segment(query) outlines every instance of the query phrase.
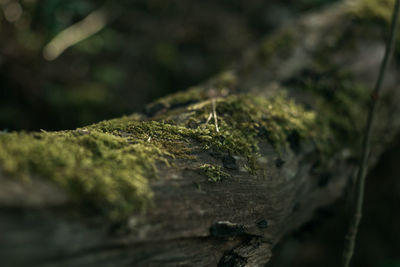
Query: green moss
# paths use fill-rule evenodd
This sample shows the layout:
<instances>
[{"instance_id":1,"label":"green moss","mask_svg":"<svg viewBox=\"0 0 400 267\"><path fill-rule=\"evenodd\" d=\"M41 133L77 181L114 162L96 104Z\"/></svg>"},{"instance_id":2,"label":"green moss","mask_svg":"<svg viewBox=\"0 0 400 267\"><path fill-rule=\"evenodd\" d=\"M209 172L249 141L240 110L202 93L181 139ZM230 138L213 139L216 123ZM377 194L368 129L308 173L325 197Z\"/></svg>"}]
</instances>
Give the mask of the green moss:
<instances>
[{"instance_id":1,"label":"green moss","mask_svg":"<svg viewBox=\"0 0 400 267\"><path fill-rule=\"evenodd\" d=\"M69 194L72 201L86 210L90 209L94 212L100 212L113 219L124 217L130 213L140 211L150 204L152 193L148 185L148 180L157 178L156 162L163 162L168 164L168 158L183 157L188 157L189 150L182 141L182 136L170 133L168 126L163 127L164 123L154 122L139 122L136 115L103 122L73 131L32 133L13 133L0 135L0 164L2 171L9 175L29 182L30 177L39 177L50 180L62 188Z\"/></svg>"},{"instance_id":2,"label":"green moss","mask_svg":"<svg viewBox=\"0 0 400 267\"><path fill-rule=\"evenodd\" d=\"M224 180L222 179L230 178L231 176L231 175L221 170L221 167L219 166L208 164L204 164L199 167L199 168L204 174L207 178L208 176L208 181L213 182L218 182Z\"/></svg>"},{"instance_id":3,"label":"green moss","mask_svg":"<svg viewBox=\"0 0 400 267\"><path fill-rule=\"evenodd\" d=\"M315 114L304 110L303 108L287 98L286 94L283 93L269 99L247 95L235 95L220 99L216 99L216 109L218 116L219 132L216 131L214 124L212 120L206 125L204 125L211 111L211 101L207 101L188 107L197 113L190 119L205 130L207 135L203 142L210 139L209 143L205 142L208 147L212 147L218 150L224 150L230 153L249 157L253 158L257 152L257 139L263 136L267 137L275 146L278 149L288 148L289 144L288 138L294 131L300 138L313 136L313 127L315 120Z\"/></svg>"},{"instance_id":4,"label":"green moss","mask_svg":"<svg viewBox=\"0 0 400 267\"><path fill-rule=\"evenodd\" d=\"M352 75L341 68L330 65L325 65L315 64L312 69L306 70L297 77L292 78L286 85L297 90L305 90L313 95L314 102L314 108L317 114L316 120L318 125L319 138L315 139L320 151L326 156L329 156L336 152L338 146L351 148L351 151L356 152L359 145L359 136L361 136L365 121L359 118L365 117L369 100L369 94L371 90L364 85L356 82Z\"/></svg>"},{"instance_id":5,"label":"green moss","mask_svg":"<svg viewBox=\"0 0 400 267\"><path fill-rule=\"evenodd\" d=\"M231 71L227 71L221 73L210 80L206 86L202 87L192 87L185 91L181 91L159 99L147 106L147 110L150 115L154 115L161 111L166 111L172 109L190 105L194 103L206 100L212 95L224 96L228 94L228 89L236 85L237 79L236 75Z\"/></svg>"},{"instance_id":6,"label":"green moss","mask_svg":"<svg viewBox=\"0 0 400 267\"><path fill-rule=\"evenodd\" d=\"M2 170L6 173L29 182L30 177L39 177L50 180L64 189L70 195L73 202L85 208L85 210L92 209L103 212L112 218L117 218L131 211L139 211L148 204L152 194L147 185L146 179L156 177L155 160L166 154L156 147L142 142L132 144L125 138L91 130L93 131L77 131L33 134L21 133L13 133L0 135L0 161Z\"/></svg>"},{"instance_id":7,"label":"green moss","mask_svg":"<svg viewBox=\"0 0 400 267\"><path fill-rule=\"evenodd\" d=\"M28 182L36 177L49 180L65 190L73 202L84 209L102 213L111 218L121 218L144 209L151 203L152 193L149 187L149 180L157 178L157 162L164 162L168 167L171 158L192 158L196 150L212 150L240 156L247 159L249 169L255 170L259 139L268 138L278 148L288 147L288 137L295 131L299 137L312 137L315 126L315 115L305 110L282 94L270 99L261 98L250 95L234 95L216 99L216 107L218 116L219 132L212 122L205 123L211 111L211 100L194 103L170 114L167 121L148 121L136 115L105 121L72 131L32 133L8 133L0 135L0 168L8 175ZM216 168L210 175L216 180L226 175ZM187 114L184 119L175 119L183 114ZM206 168L209 173L212 169Z\"/></svg>"}]
</instances>

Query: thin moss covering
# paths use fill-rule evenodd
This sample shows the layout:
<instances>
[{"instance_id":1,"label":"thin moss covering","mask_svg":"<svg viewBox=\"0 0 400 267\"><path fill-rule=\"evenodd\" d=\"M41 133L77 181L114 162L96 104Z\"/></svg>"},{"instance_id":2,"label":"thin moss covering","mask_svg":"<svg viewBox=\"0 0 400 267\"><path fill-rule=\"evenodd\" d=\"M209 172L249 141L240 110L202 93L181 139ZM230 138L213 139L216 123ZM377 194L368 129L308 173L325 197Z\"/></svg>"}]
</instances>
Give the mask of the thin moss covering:
<instances>
[{"instance_id":1,"label":"thin moss covering","mask_svg":"<svg viewBox=\"0 0 400 267\"><path fill-rule=\"evenodd\" d=\"M214 165L210 164L204 164L199 167L199 171L200 169L208 179L208 181L213 182L219 182L223 180L224 179L229 178L232 176L231 175L221 170L221 167L219 166Z\"/></svg>"},{"instance_id":2,"label":"thin moss covering","mask_svg":"<svg viewBox=\"0 0 400 267\"><path fill-rule=\"evenodd\" d=\"M0 168L8 176L15 177L27 182L37 177L49 180L65 190L73 202L87 210L99 211L111 218L120 218L144 209L151 203L152 193L149 187L149 180L157 178L156 162L162 162L168 165L172 158L193 158L195 150L212 150L240 156L247 159L249 169L254 169L258 151L257 143L260 138L268 138L278 148L288 147L288 138L294 131L300 138L313 137L315 127L315 114L308 112L282 94L270 99L261 98L250 95L235 95L215 99L220 132L217 132L213 122L205 123L211 111L211 100L197 102L165 116L168 120L160 121L147 121L136 115L105 121L83 128L71 131L32 133L9 133L0 135ZM226 176L221 170L203 167L216 180Z\"/></svg>"}]
</instances>

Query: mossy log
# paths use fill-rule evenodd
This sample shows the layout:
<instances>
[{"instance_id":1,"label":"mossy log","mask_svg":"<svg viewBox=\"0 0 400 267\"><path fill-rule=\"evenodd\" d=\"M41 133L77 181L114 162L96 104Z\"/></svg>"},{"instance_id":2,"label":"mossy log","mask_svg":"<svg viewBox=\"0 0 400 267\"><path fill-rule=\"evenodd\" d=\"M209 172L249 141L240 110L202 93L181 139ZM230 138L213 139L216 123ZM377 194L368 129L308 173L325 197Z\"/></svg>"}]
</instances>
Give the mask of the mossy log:
<instances>
[{"instance_id":1,"label":"mossy log","mask_svg":"<svg viewBox=\"0 0 400 267\"><path fill-rule=\"evenodd\" d=\"M312 218L316 210L335 201L351 181L357 168L357 159L369 96L383 54L387 20L385 12L373 13L372 0L334 5L317 13L307 15L283 27L257 47L248 50L233 68L202 84L150 104L144 113L107 121L70 131L30 133L0 133L0 258L5 266L262 266L270 260L272 248L285 236ZM387 77L374 133L375 138L371 153L371 163L375 162L399 131L399 85L398 52Z\"/></svg>"}]
</instances>

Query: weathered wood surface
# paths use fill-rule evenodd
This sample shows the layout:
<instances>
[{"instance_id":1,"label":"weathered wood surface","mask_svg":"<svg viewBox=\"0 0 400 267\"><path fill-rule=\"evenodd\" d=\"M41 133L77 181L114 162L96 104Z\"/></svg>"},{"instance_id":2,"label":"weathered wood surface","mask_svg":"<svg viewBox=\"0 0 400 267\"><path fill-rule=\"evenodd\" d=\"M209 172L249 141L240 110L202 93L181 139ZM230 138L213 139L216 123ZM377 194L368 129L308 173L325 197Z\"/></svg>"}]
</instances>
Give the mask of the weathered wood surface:
<instances>
[{"instance_id":1,"label":"weathered wood surface","mask_svg":"<svg viewBox=\"0 0 400 267\"><path fill-rule=\"evenodd\" d=\"M196 150L194 159L173 159L174 168L169 168L161 163L157 165L161 178L150 182L151 188L154 193L153 204L147 211L116 223L97 217L84 218L71 215L67 197L56 187L40 180L27 185L0 175L0 256L3 266L262 266L268 262L271 256L271 250L282 238L312 218L313 214L318 208L328 205L340 197L356 171L356 146L350 147L345 140L333 140L334 153L330 155L323 169L315 167L322 160L315 144L303 141L291 148L279 153L266 138L259 141L260 160L263 169L253 174L243 170L240 157L232 168L227 161L232 160L228 154ZM331 77L333 68L348 71L356 81L372 87L384 49L381 27L368 28L347 14L348 6L340 4L314 14L310 14L291 23L270 38L277 39L284 32L291 31L290 46L285 42L265 49L261 56L257 48L249 51L233 70L237 81L229 90L230 94L245 92L266 97L286 88L293 99L311 109L316 109L314 95L306 90L301 90L298 78L307 77L316 80L326 79L330 82L322 85L335 87L335 76ZM374 144L372 161L376 160L398 131L400 124L397 104L399 100L397 68L393 64L385 84L386 91L377 121L375 133L383 137ZM232 177L217 183L210 183L196 169L200 162L222 166ZM363 124L363 117L355 122L353 136L360 133L358 126ZM323 62L331 67L321 70L315 66ZM215 85L212 81L204 83L203 88L211 88ZM355 106L362 106L359 99L353 99ZM187 140L195 146L195 141Z\"/></svg>"}]
</instances>

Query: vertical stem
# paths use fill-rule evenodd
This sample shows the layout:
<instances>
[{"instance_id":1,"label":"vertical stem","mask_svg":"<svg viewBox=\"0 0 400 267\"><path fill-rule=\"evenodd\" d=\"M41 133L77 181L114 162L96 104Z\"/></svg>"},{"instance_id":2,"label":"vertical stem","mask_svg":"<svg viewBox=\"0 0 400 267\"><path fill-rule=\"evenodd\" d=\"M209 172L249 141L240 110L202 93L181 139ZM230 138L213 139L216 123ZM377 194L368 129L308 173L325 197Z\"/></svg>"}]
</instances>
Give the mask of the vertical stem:
<instances>
[{"instance_id":1,"label":"vertical stem","mask_svg":"<svg viewBox=\"0 0 400 267\"><path fill-rule=\"evenodd\" d=\"M219 132L218 121L216 110L216 103L215 98L213 98L211 99L212 105L212 115L213 113L215 127L217 132Z\"/></svg>"},{"instance_id":2,"label":"vertical stem","mask_svg":"<svg viewBox=\"0 0 400 267\"><path fill-rule=\"evenodd\" d=\"M375 114L376 106L378 101L382 83L391 58L394 52L394 46L396 38L397 27L400 10L400 0L396 0L395 7L393 11L391 27L390 37L387 43L384 58L381 65L377 81L374 89L371 95L371 103L368 115L364 138L363 137L361 160L359 170L357 176L357 197L356 201L355 212L351 221L346 238L346 242L343 257L343 267L349 267L354 251L356 238L359 225L361 220L364 197L365 183L368 161L368 156L370 148L370 138Z\"/></svg>"}]
</instances>

